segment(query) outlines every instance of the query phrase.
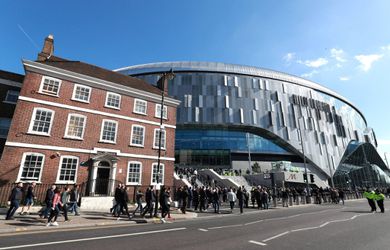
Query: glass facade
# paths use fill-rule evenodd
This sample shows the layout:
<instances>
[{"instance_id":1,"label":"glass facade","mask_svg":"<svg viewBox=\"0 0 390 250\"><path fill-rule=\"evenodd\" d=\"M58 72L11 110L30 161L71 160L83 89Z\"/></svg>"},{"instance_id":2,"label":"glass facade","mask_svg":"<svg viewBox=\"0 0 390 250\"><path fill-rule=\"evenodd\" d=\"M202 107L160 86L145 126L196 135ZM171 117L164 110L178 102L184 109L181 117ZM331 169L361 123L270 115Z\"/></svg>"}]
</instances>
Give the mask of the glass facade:
<instances>
[{"instance_id":1,"label":"glass facade","mask_svg":"<svg viewBox=\"0 0 390 250\"><path fill-rule=\"evenodd\" d=\"M316 83L294 76L279 72L254 67L221 63L201 62L168 62L141 65L128 67L117 71L124 74L135 76L152 84L156 84L162 72L166 72L172 69L175 73L175 78L168 83L168 94L182 102L177 110L176 149L176 163L180 165L187 165L193 161L200 164L210 165L211 152L218 154L229 152L231 157L233 153L248 152L248 140L251 153L290 154L303 158L303 147L310 170L322 176L330 177L336 170L340 164L346 150L351 141L366 143L376 147L375 135L372 129L367 127L366 120L360 111L348 100L336 93ZM265 139L257 134L264 135L272 140ZM248 131L250 140L245 137ZM300 135L302 133L302 146ZM256 135L252 132L257 130Z\"/></svg>"}]
</instances>

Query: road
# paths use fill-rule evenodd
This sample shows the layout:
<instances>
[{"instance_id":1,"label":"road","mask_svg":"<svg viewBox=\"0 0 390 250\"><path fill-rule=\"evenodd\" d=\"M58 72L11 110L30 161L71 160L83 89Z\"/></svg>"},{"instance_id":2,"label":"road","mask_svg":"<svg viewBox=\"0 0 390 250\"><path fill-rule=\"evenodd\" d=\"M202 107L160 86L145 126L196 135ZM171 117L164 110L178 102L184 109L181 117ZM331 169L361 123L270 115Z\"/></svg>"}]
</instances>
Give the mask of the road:
<instances>
[{"instance_id":1,"label":"road","mask_svg":"<svg viewBox=\"0 0 390 250\"><path fill-rule=\"evenodd\" d=\"M272 249L327 250L331 249L356 250L383 250L390 249L390 213L369 213L367 202L361 200L348 202L344 205L313 205L263 211L248 209L241 215L236 213L227 215L207 216L191 220L179 221L167 224L121 225L121 226L66 230L55 228L51 232L19 233L0 236L0 249L91 249L95 250L102 249L196 249Z\"/></svg>"}]
</instances>

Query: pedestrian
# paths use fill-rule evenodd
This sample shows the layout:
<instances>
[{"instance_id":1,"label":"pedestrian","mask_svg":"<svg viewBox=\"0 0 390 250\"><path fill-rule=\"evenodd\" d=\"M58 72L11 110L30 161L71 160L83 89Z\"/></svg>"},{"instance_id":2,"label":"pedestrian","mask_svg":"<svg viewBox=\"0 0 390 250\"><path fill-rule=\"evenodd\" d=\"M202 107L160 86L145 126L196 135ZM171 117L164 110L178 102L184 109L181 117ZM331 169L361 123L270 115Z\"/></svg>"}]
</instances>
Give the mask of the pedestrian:
<instances>
[{"instance_id":1,"label":"pedestrian","mask_svg":"<svg viewBox=\"0 0 390 250\"><path fill-rule=\"evenodd\" d=\"M112 215L112 216L117 217L120 211L119 212L120 206L120 202L122 198L122 183L119 183L115 190L114 194L113 205L110 211Z\"/></svg>"},{"instance_id":2,"label":"pedestrian","mask_svg":"<svg viewBox=\"0 0 390 250\"><path fill-rule=\"evenodd\" d=\"M60 189L56 187L53 192L54 193L50 209L50 214L48 218L47 227L50 226L58 226L58 222L57 221L58 215L63 204L62 205L61 198L61 193Z\"/></svg>"},{"instance_id":3,"label":"pedestrian","mask_svg":"<svg viewBox=\"0 0 390 250\"><path fill-rule=\"evenodd\" d=\"M381 193L379 189L376 189L374 199L375 199L377 204L381 211L381 213L384 213L385 209L384 208L384 203L385 195L382 193Z\"/></svg>"},{"instance_id":4,"label":"pedestrian","mask_svg":"<svg viewBox=\"0 0 390 250\"><path fill-rule=\"evenodd\" d=\"M288 199L289 195L287 189L284 188L282 191L282 203L283 207L287 207L289 206L288 203Z\"/></svg>"},{"instance_id":5,"label":"pedestrian","mask_svg":"<svg viewBox=\"0 0 390 250\"><path fill-rule=\"evenodd\" d=\"M30 214L30 209L33 204L36 197L34 193L34 189L36 185L36 182L33 182L28 186L26 194L24 201L24 205L20 213L21 215L26 214ZM27 205L27 210L25 213L24 210Z\"/></svg>"},{"instance_id":6,"label":"pedestrian","mask_svg":"<svg viewBox=\"0 0 390 250\"><path fill-rule=\"evenodd\" d=\"M345 204L345 200L344 202L345 198L345 193L343 189L340 189L339 192L339 198L341 201L343 206Z\"/></svg>"},{"instance_id":7,"label":"pedestrian","mask_svg":"<svg viewBox=\"0 0 390 250\"><path fill-rule=\"evenodd\" d=\"M5 220L10 220L14 219L13 217L16 211L19 207L20 202L22 199L23 193L22 189L23 185L20 181L12 190L8 200L10 207L7 212Z\"/></svg>"},{"instance_id":8,"label":"pedestrian","mask_svg":"<svg viewBox=\"0 0 390 250\"><path fill-rule=\"evenodd\" d=\"M76 217L80 215L79 211L78 202L80 198L78 187L79 186L75 184L72 189L69 193L69 212L72 213L74 212Z\"/></svg>"},{"instance_id":9,"label":"pedestrian","mask_svg":"<svg viewBox=\"0 0 390 250\"><path fill-rule=\"evenodd\" d=\"M231 188L229 192L227 194L227 199L229 202L231 211L233 211L234 206L237 199L237 197L235 193L235 190Z\"/></svg>"},{"instance_id":10,"label":"pedestrian","mask_svg":"<svg viewBox=\"0 0 390 250\"><path fill-rule=\"evenodd\" d=\"M142 214L141 213L141 217L144 217L146 213L150 212L150 218L154 217L153 216L153 203L155 200L155 196L153 190L153 186L149 186L151 187L148 187L145 193L145 199L146 205Z\"/></svg>"},{"instance_id":11,"label":"pedestrian","mask_svg":"<svg viewBox=\"0 0 390 250\"><path fill-rule=\"evenodd\" d=\"M199 205L200 207L199 208L200 212L204 212L202 211L206 209L205 205L206 201L206 194L204 186L203 188L202 186L199 190L199 197L200 205Z\"/></svg>"},{"instance_id":12,"label":"pedestrian","mask_svg":"<svg viewBox=\"0 0 390 250\"><path fill-rule=\"evenodd\" d=\"M141 216L143 212L142 199L143 195L142 191L138 189L136 193L136 200L137 206L135 210L133 212L133 216L135 216L135 214L138 210L139 208L140 212L140 214Z\"/></svg>"},{"instance_id":13,"label":"pedestrian","mask_svg":"<svg viewBox=\"0 0 390 250\"><path fill-rule=\"evenodd\" d=\"M169 195L166 191L164 184L162 187L161 185L160 195L159 199L161 210L161 219L160 219L162 223L164 223L166 222L165 217L168 213L169 206L168 205Z\"/></svg>"},{"instance_id":14,"label":"pedestrian","mask_svg":"<svg viewBox=\"0 0 390 250\"><path fill-rule=\"evenodd\" d=\"M214 213L218 213L219 214L220 205L219 192L218 188L217 188L213 190L213 201Z\"/></svg>"},{"instance_id":15,"label":"pedestrian","mask_svg":"<svg viewBox=\"0 0 390 250\"><path fill-rule=\"evenodd\" d=\"M42 219L42 216L44 219L48 218L49 214L51 214L51 211L53 203L52 204L55 193L54 192L56 189L56 185L53 184L50 188L47 189L45 199L45 204L46 206L42 213L39 215Z\"/></svg>"},{"instance_id":16,"label":"pedestrian","mask_svg":"<svg viewBox=\"0 0 390 250\"><path fill-rule=\"evenodd\" d=\"M375 196L375 192L368 189L366 189L363 194L364 197L366 198L371 209L371 212L376 212L376 207L374 199Z\"/></svg>"},{"instance_id":17,"label":"pedestrian","mask_svg":"<svg viewBox=\"0 0 390 250\"><path fill-rule=\"evenodd\" d=\"M194 188L190 187L188 189L188 203L187 208L192 209L193 203L193 189Z\"/></svg>"},{"instance_id":18,"label":"pedestrian","mask_svg":"<svg viewBox=\"0 0 390 250\"><path fill-rule=\"evenodd\" d=\"M197 211L198 210L199 200L199 188L194 188L193 191L193 199L192 203L194 208L194 211Z\"/></svg>"},{"instance_id":19,"label":"pedestrian","mask_svg":"<svg viewBox=\"0 0 390 250\"><path fill-rule=\"evenodd\" d=\"M129 212L128 209L128 200L129 202L128 195L128 188L123 184L122 186L121 184L121 188L119 191L119 211L117 215L117 220L120 220L120 217L121 213L126 214L129 219L129 221L132 217Z\"/></svg>"},{"instance_id":20,"label":"pedestrian","mask_svg":"<svg viewBox=\"0 0 390 250\"><path fill-rule=\"evenodd\" d=\"M181 206L181 211L184 215L186 213L187 203L189 194L188 191L188 187L186 186L184 186L181 191L181 197L182 201Z\"/></svg>"},{"instance_id":21,"label":"pedestrian","mask_svg":"<svg viewBox=\"0 0 390 250\"><path fill-rule=\"evenodd\" d=\"M62 191L61 196L62 209L64 216L65 222L71 221L70 220L68 217L68 208L67 203L69 202L69 198L70 188L67 186L65 186Z\"/></svg>"},{"instance_id":22,"label":"pedestrian","mask_svg":"<svg viewBox=\"0 0 390 250\"><path fill-rule=\"evenodd\" d=\"M237 191L237 194L236 194L239 204L240 211L241 215L243 213L244 199L244 193L242 187L239 187Z\"/></svg>"}]
</instances>

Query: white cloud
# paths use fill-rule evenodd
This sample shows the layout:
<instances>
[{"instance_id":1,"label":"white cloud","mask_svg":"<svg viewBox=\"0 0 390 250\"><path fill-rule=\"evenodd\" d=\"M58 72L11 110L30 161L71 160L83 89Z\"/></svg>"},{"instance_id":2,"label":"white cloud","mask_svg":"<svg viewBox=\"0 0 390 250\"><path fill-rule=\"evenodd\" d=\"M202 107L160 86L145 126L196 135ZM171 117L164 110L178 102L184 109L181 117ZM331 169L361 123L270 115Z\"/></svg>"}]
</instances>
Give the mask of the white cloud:
<instances>
[{"instance_id":1,"label":"white cloud","mask_svg":"<svg viewBox=\"0 0 390 250\"><path fill-rule=\"evenodd\" d=\"M351 79L349 77L345 76L341 77L340 76L339 80L344 81L348 81Z\"/></svg>"},{"instance_id":2,"label":"white cloud","mask_svg":"<svg viewBox=\"0 0 390 250\"><path fill-rule=\"evenodd\" d=\"M381 48L382 50L386 50L390 51L390 44L389 44L385 46L382 46Z\"/></svg>"},{"instance_id":3,"label":"white cloud","mask_svg":"<svg viewBox=\"0 0 390 250\"><path fill-rule=\"evenodd\" d=\"M336 66L338 68L342 68L342 65L339 63L337 63Z\"/></svg>"},{"instance_id":4,"label":"white cloud","mask_svg":"<svg viewBox=\"0 0 390 250\"><path fill-rule=\"evenodd\" d=\"M298 63L306 65L308 67L314 68L318 68L327 64L328 62L328 60L324 58L317 58L319 59L311 60L307 60L303 61L299 60L297 61Z\"/></svg>"},{"instance_id":5,"label":"white cloud","mask_svg":"<svg viewBox=\"0 0 390 250\"><path fill-rule=\"evenodd\" d=\"M310 78L314 75L319 73L319 71L315 70L312 71L307 73L302 74L301 77L308 78Z\"/></svg>"},{"instance_id":6,"label":"white cloud","mask_svg":"<svg viewBox=\"0 0 390 250\"><path fill-rule=\"evenodd\" d=\"M385 146L385 145L389 145L390 147L390 140L388 139L389 140L383 139L378 139L378 145Z\"/></svg>"},{"instance_id":7,"label":"white cloud","mask_svg":"<svg viewBox=\"0 0 390 250\"><path fill-rule=\"evenodd\" d=\"M341 49L332 48L330 51L331 53L331 57L334 58L339 62L346 62L346 59L344 58L345 54L345 52Z\"/></svg>"},{"instance_id":8,"label":"white cloud","mask_svg":"<svg viewBox=\"0 0 390 250\"><path fill-rule=\"evenodd\" d=\"M283 59L285 62L290 63L295 57L295 53L291 52L287 53L283 58Z\"/></svg>"},{"instance_id":9,"label":"white cloud","mask_svg":"<svg viewBox=\"0 0 390 250\"><path fill-rule=\"evenodd\" d=\"M367 72L371 69L372 64L376 61L382 58L384 56L382 55L376 54L373 54L369 55L359 55L355 56L355 59L359 61L360 63L359 67L364 71Z\"/></svg>"}]
</instances>

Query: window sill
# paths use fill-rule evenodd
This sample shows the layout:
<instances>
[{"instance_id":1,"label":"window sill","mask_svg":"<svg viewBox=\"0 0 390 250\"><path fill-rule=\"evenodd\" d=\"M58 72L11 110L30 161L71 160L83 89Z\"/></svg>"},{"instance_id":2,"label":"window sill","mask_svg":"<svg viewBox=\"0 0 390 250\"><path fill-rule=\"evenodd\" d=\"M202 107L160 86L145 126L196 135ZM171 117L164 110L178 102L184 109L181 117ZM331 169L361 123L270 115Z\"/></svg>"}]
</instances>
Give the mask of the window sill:
<instances>
[{"instance_id":1,"label":"window sill","mask_svg":"<svg viewBox=\"0 0 390 250\"><path fill-rule=\"evenodd\" d=\"M57 181L53 184L66 184L67 185L72 184L76 184L76 181Z\"/></svg>"},{"instance_id":2,"label":"window sill","mask_svg":"<svg viewBox=\"0 0 390 250\"><path fill-rule=\"evenodd\" d=\"M129 146L133 147L144 148L144 145L130 144Z\"/></svg>"},{"instance_id":3,"label":"window sill","mask_svg":"<svg viewBox=\"0 0 390 250\"><path fill-rule=\"evenodd\" d=\"M142 186L142 184L140 183L130 182L126 182L126 185L137 186Z\"/></svg>"},{"instance_id":4,"label":"window sill","mask_svg":"<svg viewBox=\"0 0 390 250\"><path fill-rule=\"evenodd\" d=\"M120 107L114 107L105 105L104 107L107 108L116 110L120 110Z\"/></svg>"},{"instance_id":5,"label":"window sill","mask_svg":"<svg viewBox=\"0 0 390 250\"><path fill-rule=\"evenodd\" d=\"M59 98L59 94L55 94L47 93L39 91L37 93L44 95L55 97Z\"/></svg>"},{"instance_id":6,"label":"window sill","mask_svg":"<svg viewBox=\"0 0 390 250\"><path fill-rule=\"evenodd\" d=\"M13 102L4 100L3 103L14 105L18 104L16 103L18 102Z\"/></svg>"},{"instance_id":7,"label":"window sill","mask_svg":"<svg viewBox=\"0 0 390 250\"><path fill-rule=\"evenodd\" d=\"M153 147L153 149L159 150L159 147ZM162 147L161 146L161 150L165 150L164 151L167 149Z\"/></svg>"},{"instance_id":8,"label":"window sill","mask_svg":"<svg viewBox=\"0 0 390 250\"><path fill-rule=\"evenodd\" d=\"M37 135L41 136L50 137L51 135L50 134L42 133L31 131L27 132L28 135Z\"/></svg>"},{"instance_id":9,"label":"window sill","mask_svg":"<svg viewBox=\"0 0 390 250\"><path fill-rule=\"evenodd\" d=\"M89 104L90 103L89 99L88 101L72 98L71 99L72 101L76 101L77 102Z\"/></svg>"},{"instance_id":10,"label":"window sill","mask_svg":"<svg viewBox=\"0 0 390 250\"><path fill-rule=\"evenodd\" d=\"M133 111L134 114L143 115L143 116L147 116L147 113L144 113Z\"/></svg>"},{"instance_id":11,"label":"window sill","mask_svg":"<svg viewBox=\"0 0 390 250\"><path fill-rule=\"evenodd\" d=\"M74 137L64 136L63 139L68 139L72 140L83 141L83 138Z\"/></svg>"},{"instance_id":12,"label":"window sill","mask_svg":"<svg viewBox=\"0 0 390 250\"><path fill-rule=\"evenodd\" d=\"M99 143L114 144L116 144L116 140L115 142L111 141L109 141L99 140Z\"/></svg>"}]
</instances>

